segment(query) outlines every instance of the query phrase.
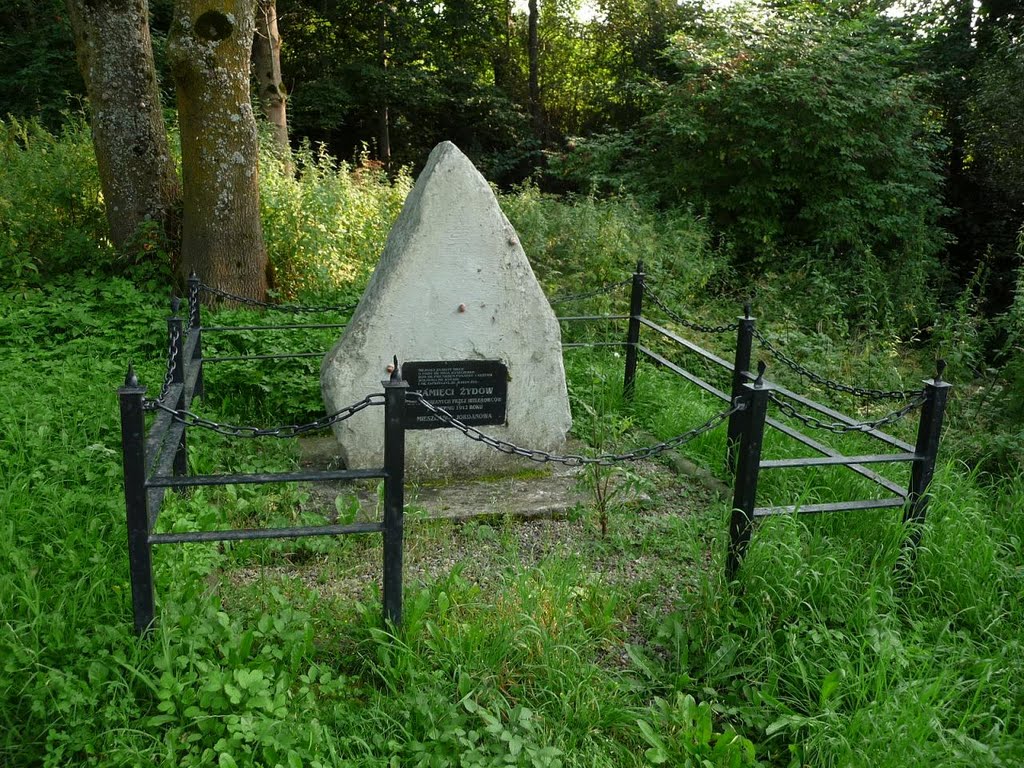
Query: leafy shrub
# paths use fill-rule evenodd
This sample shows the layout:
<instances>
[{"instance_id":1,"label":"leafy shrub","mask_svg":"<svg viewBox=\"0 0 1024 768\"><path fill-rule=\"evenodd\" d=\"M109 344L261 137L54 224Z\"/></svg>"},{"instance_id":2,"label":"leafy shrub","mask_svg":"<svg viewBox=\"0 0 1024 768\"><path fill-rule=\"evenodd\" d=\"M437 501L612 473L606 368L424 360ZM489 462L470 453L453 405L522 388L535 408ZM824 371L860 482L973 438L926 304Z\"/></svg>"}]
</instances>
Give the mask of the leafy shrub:
<instances>
[{"instance_id":1,"label":"leafy shrub","mask_svg":"<svg viewBox=\"0 0 1024 768\"><path fill-rule=\"evenodd\" d=\"M264 141L261 156L261 205L264 233L281 291L287 296L335 294L355 283L360 286L378 260L389 230L411 187L411 179L403 172L392 184L381 172L370 169L354 169L333 159L322 148L315 152L307 142L290 160L297 164L298 174L273 151L271 143Z\"/></svg>"},{"instance_id":2,"label":"leafy shrub","mask_svg":"<svg viewBox=\"0 0 1024 768\"><path fill-rule=\"evenodd\" d=\"M691 297L721 283L728 273L725 259L710 247L709 236L704 221L685 209L660 213L630 197L603 199L584 197L564 199L542 194L535 186L527 185L516 193L501 196L502 207L519 234L524 248L538 276L554 294L563 291L553 286L578 286L581 291L624 279L629 275L638 260L643 260L646 270L659 285L672 286L671 292L678 298Z\"/></svg>"},{"instance_id":3,"label":"leafy shrub","mask_svg":"<svg viewBox=\"0 0 1024 768\"><path fill-rule=\"evenodd\" d=\"M913 326L923 305L931 304L921 284L936 277L937 257L946 240L938 221L943 212L936 159L941 143L929 103L923 97L927 79L905 68L908 45L899 43L895 21L868 16L837 19L800 10L770 12L750 7L709 15L672 38L666 53L675 68L675 77L654 87L650 96L656 108L630 133L606 135L580 144L555 168L567 181L603 191L629 190L654 197L664 206L703 206L740 263L755 262L760 269L786 270L810 260L821 264L824 273L851 272L868 292L865 303L890 302L904 326ZM852 293L844 275L833 282L848 296ZM877 290L869 287L875 276L882 278Z\"/></svg>"},{"instance_id":4,"label":"leafy shrub","mask_svg":"<svg viewBox=\"0 0 1024 768\"><path fill-rule=\"evenodd\" d=\"M71 270L94 271L111 265L113 252L106 238L107 226L89 129L82 117L70 116L60 134L52 134L36 120L0 119L0 262L4 267L0 275L0 285L34 282L37 277L57 274Z\"/></svg>"},{"instance_id":5,"label":"leafy shrub","mask_svg":"<svg viewBox=\"0 0 1024 768\"><path fill-rule=\"evenodd\" d=\"M892 23L871 17L837 20L810 14L758 17L748 10L714 16L708 26L674 37L667 52L678 70L678 79L662 86L659 108L646 120L643 139L648 183L667 201L706 199L716 223L732 237L741 253L774 258L783 247L815 245L823 258L852 261L867 254L892 257L899 263L933 257L944 243L938 225L940 180L934 160L940 143L923 96L924 79L902 71L900 56L906 51L894 42Z\"/></svg>"},{"instance_id":6,"label":"leafy shrub","mask_svg":"<svg viewBox=\"0 0 1024 768\"><path fill-rule=\"evenodd\" d=\"M719 765L737 768L756 764L754 744L731 729L723 733L714 733L712 707L708 702L697 703L691 695L677 692L674 702L656 698L650 711L654 716L654 725L640 718L637 722L638 729L645 743L649 745L644 754L649 763L685 766Z\"/></svg>"}]
</instances>

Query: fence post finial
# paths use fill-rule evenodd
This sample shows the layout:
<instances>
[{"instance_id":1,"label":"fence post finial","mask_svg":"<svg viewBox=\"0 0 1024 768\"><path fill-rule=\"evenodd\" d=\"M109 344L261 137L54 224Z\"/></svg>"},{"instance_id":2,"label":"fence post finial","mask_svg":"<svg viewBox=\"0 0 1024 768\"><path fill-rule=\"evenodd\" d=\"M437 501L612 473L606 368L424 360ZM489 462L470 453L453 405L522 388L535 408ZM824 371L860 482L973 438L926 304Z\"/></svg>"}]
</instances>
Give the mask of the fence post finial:
<instances>
[{"instance_id":1,"label":"fence post finial","mask_svg":"<svg viewBox=\"0 0 1024 768\"><path fill-rule=\"evenodd\" d=\"M638 259L636 266L635 272L638 273L643 273L644 271L644 265L643 261Z\"/></svg>"},{"instance_id":2,"label":"fence post finial","mask_svg":"<svg viewBox=\"0 0 1024 768\"><path fill-rule=\"evenodd\" d=\"M132 363L130 361L127 371L124 384L125 387L139 387L139 381Z\"/></svg>"},{"instance_id":3,"label":"fence post finial","mask_svg":"<svg viewBox=\"0 0 1024 768\"><path fill-rule=\"evenodd\" d=\"M172 294L170 302L171 311L172 315L177 316L179 313L181 305L181 298L173 294Z\"/></svg>"},{"instance_id":4,"label":"fence post finial","mask_svg":"<svg viewBox=\"0 0 1024 768\"><path fill-rule=\"evenodd\" d=\"M744 317L748 319L751 317L752 305L750 301L746 301L743 306L744 313Z\"/></svg>"},{"instance_id":5,"label":"fence post finial","mask_svg":"<svg viewBox=\"0 0 1024 768\"><path fill-rule=\"evenodd\" d=\"M934 379L935 382L938 383L942 382L944 373L947 366L947 363L945 359L938 359L936 362L936 373Z\"/></svg>"},{"instance_id":6,"label":"fence post finial","mask_svg":"<svg viewBox=\"0 0 1024 768\"><path fill-rule=\"evenodd\" d=\"M390 381L394 382L402 380L399 362L396 354L393 357L393 368L390 375Z\"/></svg>"},{"instance_id":7,"label":"fence post finial","mask_svg":"<svg viewBox=\"0 0 1024 768\"><path fill-rule=\"evenodd\" d=\"M758 375L753 385L757 388L762 388L764 375L766 371L767 366L765 362L762 360L758 362Z\"/></svg>"}]
</instances>

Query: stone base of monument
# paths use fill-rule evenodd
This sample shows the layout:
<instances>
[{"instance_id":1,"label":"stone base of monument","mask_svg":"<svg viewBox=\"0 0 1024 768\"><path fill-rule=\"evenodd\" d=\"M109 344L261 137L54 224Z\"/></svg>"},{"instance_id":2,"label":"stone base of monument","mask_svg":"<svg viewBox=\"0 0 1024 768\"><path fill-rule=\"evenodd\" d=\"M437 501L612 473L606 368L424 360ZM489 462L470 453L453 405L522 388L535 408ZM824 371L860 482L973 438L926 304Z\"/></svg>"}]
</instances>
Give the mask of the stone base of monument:
<instances>
[{"instance_id":1,"label":"stone base of monument","mask_svg":"<svg viewBox=\"0 0 1024 768\"><path fill-rule=\"evenodd\" d=\"M446 519L461 520L507 518L518 520L556 519L593 502L583 483L585 468L553 464L534 464L518 475L454 479L450 481L406 482L407 519ZM311 508L322 509L327 518L336 513L336 498L357 499L360 509L357 520L375 520L379 515L376 488L372 483L327 483L308 486ZM321 469L332 468L341 464L337 442L331 438L304 438L299 441L303 466ZM636 503L649 499L642 491L631 490L619 503ZM566 450L578 453L583 447L571 440Z\"/></svg>"}]
</instances>

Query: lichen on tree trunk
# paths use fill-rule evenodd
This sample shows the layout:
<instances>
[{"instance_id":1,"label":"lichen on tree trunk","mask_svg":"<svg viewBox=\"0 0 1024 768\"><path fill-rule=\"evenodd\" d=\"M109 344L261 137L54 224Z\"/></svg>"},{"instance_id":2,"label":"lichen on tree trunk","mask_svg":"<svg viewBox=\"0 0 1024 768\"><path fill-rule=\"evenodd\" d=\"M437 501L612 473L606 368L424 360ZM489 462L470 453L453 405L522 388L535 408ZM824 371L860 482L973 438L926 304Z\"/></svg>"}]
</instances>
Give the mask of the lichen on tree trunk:
<instances>
[{"instance_id":1,"label":"lichen on tree trunk","mask_svg":"<svg viewBox=\"0 0 1024 768\"><path fill-rule=\"evenodd\" d=\"M206 284L247 298L264 299L267 291L268 260L260 221L257 129L250 98L250 62L255 23L255 0L178 0L168 40L168 57L176 86L181 137L184 196L181 267L184 274L194 270Z\"/></svg>"},{"instance_id":2,"label":"lichen on tree trunk","mask_svg":"<svg viewBox=\"0 0 1024 768\"><path fill-rule=\"evenodd\" d=\"M112 243L119 249L130 245L140 226L148 219L161 224L172 240L176 239L176 213L181 191L168 143L156 78L148 20L147 0L68 0L67 5L75 36L77 58L88 92L93 140Z\"/></svg>"}]
</instances>

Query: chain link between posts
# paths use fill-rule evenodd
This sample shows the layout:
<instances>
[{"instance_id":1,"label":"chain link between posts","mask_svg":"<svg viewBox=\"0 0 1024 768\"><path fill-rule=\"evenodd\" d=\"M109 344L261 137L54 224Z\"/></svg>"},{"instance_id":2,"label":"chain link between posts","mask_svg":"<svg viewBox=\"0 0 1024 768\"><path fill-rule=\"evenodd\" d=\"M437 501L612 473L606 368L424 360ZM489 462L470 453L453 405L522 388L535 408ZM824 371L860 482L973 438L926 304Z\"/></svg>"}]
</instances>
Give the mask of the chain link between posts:
<instances>
[{"instance_id":1,"label":"chain link between posts","mask_svg":"<svg viewBox=\"0 0 1024 768\"><path fill-rule=\"evenodd\" d=\"M170 333L167 353L166 370L159 397L156 401L148 401L147 405L150 403L161 402L166 398L173 383L174 370L176 357L176 351L181 345L182 333L176 326ZM153 410L156 406L150 406L146 410Z\"/></svg>"},{"instance_id":2,"label":"chain link between posts","mask_svg":"<svg viewBox=\"0 0 1024 768\"><path fill-rule=\"evenodd\" d=\"M826 378L808 369L788 356L776 347L759 331L755 329L753 335L764 348L777 360L798 374L828 390L852 395L859 398L881 400L885 399L902 400L914 397L919 394L919 390L899 390L887 391L871 388L865 388L848 385Z\"/></svg>"},{"instance_id":3,"label":"chain link between posts","mask_svg":"<svg viewBox=\"0 0 1024 768\"><path fill-rule=\"evenodd\" d=\"M427 401L418 392L408 392L409 399L417 401L442 422L464 434L468 438L506 454L519 456L540 463L557 463L569 466L597 465L606 466L655 457L669 450L677 448L716 428L728 420L731 415L744 409L745 405L739 401L725 411L716 415L700 426L661 443L620 454L603 454L596 456L584 456L576 454L560 455L541 450L521 448L509 442L491 436L459 420L446 410Z\"/></svg>"},{"instance_id":4,"label":"chain link between posts","mask_svg":"<svg viewBox=\"0 0 1024 768\"><path fill-rule=\"evenodd\" d=\"M297 313L348 312L354 310L358 304L342 306L308 306L289 304L275 304L237 295L200 283L198 289L223 299L251 306L286 312Z\"/></svg>"},{"instance_id":5,"label":"chain link between posts","mask_svg":"<svg viewBox=\"0 0 1024 768\"><path fill-rule=\"evenodd\" d=\"M851 424L847 424L840 422L825 422L815 417L800 413L792 404L780 399L773 394L769 396L771 401L779 408L782 413L795 419L812 429L825 430L837 434L842 434L852 432L869 432L900 420L925 403L927 398L924 392L919 392L917 397L911 400L904 406L874 421Z\"/></svg>"},{"instance_id":6,"label":"chain link between posts","mask_svg":"<svg viewBox=\"0 0 1024 768\"><path fill-rule=\"evenodd\" d=\"M171 408L158 401L147 401L152 404L152 410L159 410L171 414L173 420L191 427L201 428L230 437L253 438L269 437L274 438L292 438L304 434L325 429L352 416L369 407L384 405L384 396L381 392L369 395L356 403L309 423L298 425L285 425L269 428L223 424L201 417L190 411Z\"/></svg>"},{"instance_id":7,"label":"chain link between posts","mask_svg":"<svg viewBox=\"0 0 1024 768\"><path fill-rule=\"evenodd\" d=\"M189 290L188 301L186 309L186 320L184 326L184 332L186 339L192 328L193 317L195 309L199 300L198 295L200 291L199 284L190 280L189 283Z\"/></svg>"},{"instance_id":8,"label":"chain link between posts","mask_svg":"<svg viewBox=\"0 0 1024 768\"><path fill-rule=\"evenodd\" d=\"M667 304L645 284L644 287L644 293L672 320L685 327L702 333L711 334L719 334L737 331L739 325L736 323L718 326L706 326L685 319L669 308Z\"/></svg>"}]
</instances>

